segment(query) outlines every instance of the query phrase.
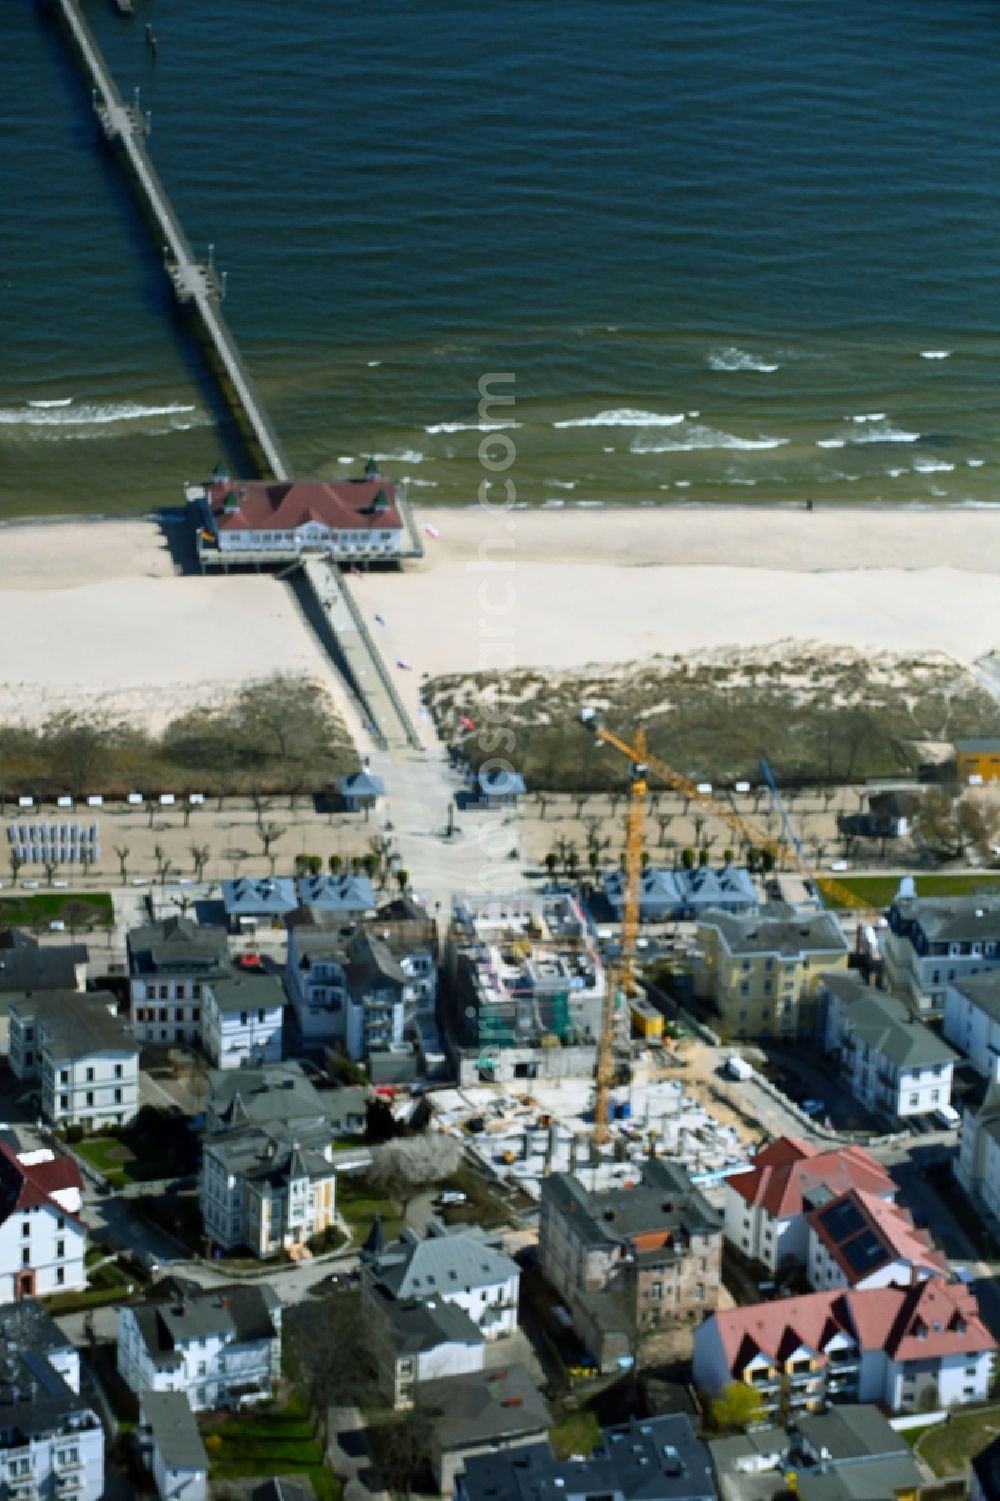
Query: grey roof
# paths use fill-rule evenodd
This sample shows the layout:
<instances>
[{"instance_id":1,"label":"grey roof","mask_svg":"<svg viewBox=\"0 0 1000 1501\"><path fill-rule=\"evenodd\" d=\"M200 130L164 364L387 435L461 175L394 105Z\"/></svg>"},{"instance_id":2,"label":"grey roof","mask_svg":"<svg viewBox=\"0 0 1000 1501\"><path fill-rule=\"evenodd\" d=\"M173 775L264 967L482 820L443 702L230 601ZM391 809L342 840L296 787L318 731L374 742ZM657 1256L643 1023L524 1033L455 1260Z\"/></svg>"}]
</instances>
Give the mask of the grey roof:
<instances>
[{"instance_id":1,"label":"grey roof","mask_svg":"<svg viewBox=\"0 0 1000 1501\"><path fill-rule=\"evenodd\" d=\"M11 997L11 1004L21 1016L32 1016L45 1027L53 1056L59 1060L84 1058L98 1052L122 1052L138 1056L140 1049L124 1022L108 1008L116 1005L115 997L107 991L84 993L73 990L44 992L40 994Z\"/></svg>"},{"instance_id":2,"label":"grey roof","mask_svg":"<svg viewBox=\"0 0 1000 1501\"><path fill-rule=\"evenodd\" d=\"M424 1239L408 1229L379 1256L370 1262L370 1271L375 1280L395 1298L434 1297L461 1289L493 1286L519 1274L519 1267L507 1256L490 1245L483 1230L477 1226L445 1227L432 1223Z\"/></svg>"},{"instance_id":3,"label":"grey roof","mask_svg":"<svg viewBox=\"0 0 1000 1501\"><path fill-rule=\"evenodd\" d=\"M153 1438L166 1466L174 1469L208 1471L208 1457L186 1395L181 1392L158 1392L147 1390L142 1393L141 1400L142 1413L151 1430Z\"/></svg>"},{"instance_id":4,"label":"grey roof","mask_svg":"<svg viewBox=\"0 0 1000 1501\"><path fill-rule=\"evenodd\" d=\"M957 978L949 982L951 987L960 993L975 1007L993 1020L1000 1020L1000 968L979 974Z\"/></svg>"},{"instance_id":5,"label":"grey roof","mask_svg":"<svg viewBox=\"0 0 1000 1501\"><path fill-rule=\"evenodd\" d=\"M362 929L352 939L349 945L346 971L348 987L353 995L363 995L364 991L374 988L384 989L386 985L402 990L408 983L408 978L386 943L367 929Z\"/></svg>"},{"instance_id":6,"label":"grey roof","mask_svg":"<svg viewBox=\"0 0 1000 1501\"><path fill-rule=\"evenodd\" d=\"M975 753L990 752L1000 753L1000 737L973 737L957 739L953 742L956 751L975 754Z\"/></svg>"},{"instance_id":7,"label":"grey roof","mask_svg":"<svg viewBox=\"0 0 1000 1501\"><path fill-rule=\"evenodd\" d=\"M512 1364L503 1369L440 1379L423 1383L421 1390L423 1405L433 1416L438 1446L443 1451L471 1449L483 1444L515 1439L523 1435L538 1435L548 1429L552 1421L549 1406L522 1365Z\"/></svg>"},{"instance_id":8,"label":"grey roof","mask_svg":"<svg viewBox=\"0 0 1000 1501\"><path fill-rule=\"evenodd\" d=\"M280 1306L280 1300L267 1284L234 1284L204 1292L194 1284L168 1279L155 1288L153 1297L133 1307L132 1311L149 1354L156 1364L170 1368L178 1363L177 1348L192 1340L218 1335L239 1344L275 1339L279 1334L272 1315Z\"/></svg>"},{"instance_id":9,"label":"grey roof","mask_svg":"<svg viewBox=\"0 0 1000 1501\"><path fill-rule=\"evenodd\" d=\"M44 1355L52 1351L73 1348L73 1343L51 1316L34 1298L25 1298L18 1302L0 1306L0 1338L13 1341L20 1346L29 1346Z\"/></svg>"},{"instance_id":10,"label":"grey roof","mask_svg":"<svg viewBox=\"0 0 1000 1501\"><path fill-rule=\"evenodd\" d=\"M68 1431L69 1426L92 1428L99 1426L99 1420L90 1403L84 1398L77 1396L40 1351L12 1346L0 1353L0 1429L4 1448L20 1447L35 1438Z\"/></svg>"},{"instance_id":11,"label":"grey roof","mask_svg":"<svg viewBox=\"0 0 1000 1501\"><path fill-rule=\"evenodd\" d=\"M804 1467L797 1473L796 1492L801 1501L895 1501L901 1491L917 1491L923 1480L923 1475L912 1455L902 1454L888 1459L872 1459L813 1469Z\"/></svg>"},{"instance_id":12,"label":"grey roof","mask_svg":"<svg viewBox=\"0 0 1000 1501\"><path fill-rule=\"evenodd\" d=\"M854 977L832 975L822 977L823 984L836 991L844 1001L844 1018L850 1033L862 1039L871 1051L882 1055L898 1068L908 1070L953 1063L959 1056L952 1048L914 1016L904 1001L854 980L852 986L842 982Z\"/></svg>"},{"instance_id":13,"label":"grey roof","mask_svg":"<svg viewBox=\"0 0 1000 1501\"><path fill-rule=\"evenodd\" d=\"M819 1454L827 1453L830 1460L839 1461L859 1458L886 1457L900 1454L909 1455L911 1451L905 1441L891 1426L884 1414L870 1402L838 1405L822 1413L805 1413L798 1419L797 1426L802 1438Z\"/></svg>"},{"instance_id":14,"label":"grey roof","mask_svg":"<svg viewBox=\"0 0 1000 1501\"><path fill-rule=\"evenodd\" d=\"M334 1168L325 1155L331 1140L331 1127L325 1120L321 1125L304 1127L300 1122L291 1127L278 1125L267 1128L251 1126L209 1138L205 1144L205 1153L216 1158L228 1172L249 1181L269 1185L274 1188L283 1187L291 1178L324 1179L333 1175Z\"/></svg>"},{"instance_id":15,"label":"grey roof","mask_svg":"<svg viewBox=\"0 0 1000 1501\"><path fill-rule=\"evenodd\" d=\"M234 1012L253 1009L284 1009L286 997L281 978L274 973L231 969L211 980L210 985L213 1000L220 1012Z\"/></svg>"},{"instance_id":16,"label":"grey roof","mask_svg":"<svg viewBox=\"0 0 1000 1501\"><path fill-rule=\"evenodd\" d=\"M228 939L225 927L209 925L202 926L183 916L172 916L162 922L129 930L126 939L132 973L157 973L181 970L185 972L207 970L223 965L228 956Z\"/></svg>"},{"instance_id":17,"label":"grey roof","mask_svg":"<svg viewBox=\"0 0 1000 1501\"><path fill-rule=\"evenodd\" d=\"M826 912L789 914L788 909L783 909L780 915L773 915L766 906L757 914L739 916L711 910L701 914L700 921L719 930L731 953L738 955L771 954L792 957L802 954L848 952L847 940L834 914Z\"/></svg>"},{"instance_id":18,"label":"grey roof","mask_svg":"<svg viewBox=\"0 0 1000 1501\"><path fill-rule=\"evenodd\" d=\"M747 869L735 866L724 866L717 869L702 867L690 870L648 866L641 874L639 900L643 915L653 916L691 909L706 910L717 906L723 911L731 907L742 909L759 907L760 900ZM613 870L604 875L605 894L610 903L618 909L624 902L625 877L621 870Z\"/></svg>"},{"instance_id":19,"label":"grey roof","mask_svg":"<svg viewBox=\"0 0 1000 1501\"><path fill-rule=\"evenodd\" d=\"M384 783L381 778L372 774L366 768L362 768L357 771L338 778L338 789L344 797L369 797L376 798L384 794Z\"/></svg>"},{"instance_id":20,"label":"grey roof","mask_svg":"<svg viewBox=\"0 0 1000 1501\"><path fill-rule=\"evenodd\" d=\"M224 879L221 884L223 903L228 916L282 916L291 911L299 904L294 881L288 878L251 878Z\"/></svg>"},{"instance_id":21,"label":"grey roof","mask_svg":"<svg viewBox=\"0 0 1000 1501\"><path fill-rule=\"evenodd\" d=\"M379 1304L390 1326L393 1344L398 1354L426 1352L448 1343L468 1345L484 1345L484 1336L465 1310L456 1304L440 1299L429 1301L392 1299L379 1289Z\"/></svg>"},{"instance_id":22,"label":"grey roof","mask_svg":"<svg viewBox=\"0 0 1000 1501\"><path fill-rule=\"evenodd\" d=\"M628 1190L617 1188L590 1193L573 1173L553 1173L542 1181L542 1203L550 1202L562 1219L572 1222L577 1233L589 1244L620 1245L634 1236L656 1230L671 1230L672 1244L650 1256L673 1259L687 1251L687 1238L692 1234L704 1235L721 1232L721 1217L691 1181L686 1168L676 1163L656 1159L642 1164L640 1185Z\"/></svg>"},{"instance_id":23,"label":"grey roof","mask_svg":"<svg viewBox=\"0 0 1000 1501\"><path fill-rule=\"evenodd\" d=\"M298 1062L271 1063L254 1068L208 1070L206 1110L209 1119L221 1126L232 1126L249 1123L267 1124L326 1118L324 1098L307 1077Z\"/></svg>"},{"instance_id":24,"label":"grey roof","mask_svg":"<svg viewBox=\"0 0 1000 1501\"><path fill-rule=\"evenodd\" d=\"M547 1442L498 1453L474 1456L465 1461L463 1483L469 1501L565 1501L586 1496L614 1497L616 1501L715 1501L716 1494L707 1446L696 1437L689 1418L684 1413L643 1420L632 1417L626 1425L604 1430L600 1453L582 1460L556 1460Z\"/></svg>"},{"instance_id":25,"label":"grey roof","mask_svg":"<svg viewBox=\"0 0 1000 1501\"><path fill-rule=\"evenodd\" d=\"M375 911L374 891L370 879L366 876L332 874L302 878L297 882L298 904L338 913L361 913Z\"/></svg>"},{"instance_id":26,"label":"grey roof","mask_svg":"<svg viewBox=\"0 0 1000 1501\"><path fill-rule=\"evenodd\" d=\"M891 906L904 920L920 927L929 942L994 941L1000 939L1000 902L989 890L972 894L952 897L902 897L895 900Z\"/></svg>"},{"instance_id":27,"label":"grey roof","mask_svg":"<svg viewBox=\"0 0 1000 1501\"><path fill-rule=\"evenodd\" d=\"M43 947L32 937L17 929L8 928L0 931L0 995L26 992L76 989L76 966L86 964L89 956L86 946L81 944L61 944Z\"/></svg>"}]
</instances>

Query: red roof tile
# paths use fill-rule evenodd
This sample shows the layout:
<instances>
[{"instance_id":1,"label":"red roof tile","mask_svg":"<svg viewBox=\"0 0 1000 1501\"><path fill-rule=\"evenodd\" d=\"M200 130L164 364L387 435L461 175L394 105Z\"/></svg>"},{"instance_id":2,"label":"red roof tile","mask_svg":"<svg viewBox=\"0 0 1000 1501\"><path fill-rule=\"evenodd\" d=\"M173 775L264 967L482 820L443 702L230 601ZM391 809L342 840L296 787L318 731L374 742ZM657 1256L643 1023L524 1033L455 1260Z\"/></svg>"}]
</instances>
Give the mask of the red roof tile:
<instances>
[{"instance_id":1,"label":"red roof tile","mask_svg":"<svg viewBox=\"0 0 1000 1501\"><path fill-rule=\"evenodd\" d=\"M82 1190L82 1178L74 1163L68 1158L57 1156L53 1162L28 1165L20 1161L12 1149L0 1140L0 1223L5 1222L12 1214L24 1209L49 1204L61 1214L67 1213L52 1197L53 1193L66 1188L74 1187Z\"/></svg>"},{"instance_id":2,"label":"red roof tile","mask_svg":"<svg viewBox=\"0 0 1000 1501\"><path fill-rule=\"evenodd\" d=\"M758 1351L774 1360L783 1360L800 1345L820 1353L837 1331L843 1331L863 1349L884 1350L897 1362L995 1350L998 1344L982 1322L974 1294L963 1284L933 1278L905 1287L831 1291L717 1312L714 1316L729 1367L734 1376L740 1376Z\"/></svg>"},{"instance_id":3,"label":"red roof tile","mask_svg":"<svg viewBox=\"0 0 1000 1501\"><path fill-rule=\"evenodd\" d=\"M822 1184L836 1195L854 1187L876 1194L895 1193L895 1184L877 1161L861 1148L853 1146L820 1153L807 1142L791 1137L778 1139L755 1157L753 1170L735 1176L729 1180L733 1188L750 1204L762 1207L773 1218L788 1218L803 1212L803 1195Z\"/></svg>"},{"instance_id":4,"label":"red roof tile","mask_svg":"<svg viewBox=\"0 0 1000 1501\"><path fill-rule=\"evenodd\" d=\"M915 1269L925 1268L930 1276L947 1274L947 1260L934 1249L929 1233L916 1229L908 1210L862 1190L851 1190L808 1215L808 1222L847 1277L849 1284L856 1285L868 1275L897 1260L910 1263ZM831 1233L825 1217L834 1204L854 1203L862 1220L861 1226L839 1240ZM874 1258L866 1269L855 1265L850 1254L852 1245L867 1236L873 1236L882 1249L882 1259Z\"/></svg>"},{"instance_id":5,"label":"red roof tile","mask_svg":"<svg viewBox=\"0 0 1000 1501\"><path fill-rule=\"evenodd\" d=\"M311 481L277 482L219 480L208 486L208 496L217 528L221 531L244 530L266 530L289 531L312 520L335 529L360 530L400 530L402 522L392 481L380 476L368 479L331 482ZM373 503L381 491L389 503L385 509L373 509ZM238 509L226 510L226 500L231 493L239 502Z\"/></svg>"}]
</instances>

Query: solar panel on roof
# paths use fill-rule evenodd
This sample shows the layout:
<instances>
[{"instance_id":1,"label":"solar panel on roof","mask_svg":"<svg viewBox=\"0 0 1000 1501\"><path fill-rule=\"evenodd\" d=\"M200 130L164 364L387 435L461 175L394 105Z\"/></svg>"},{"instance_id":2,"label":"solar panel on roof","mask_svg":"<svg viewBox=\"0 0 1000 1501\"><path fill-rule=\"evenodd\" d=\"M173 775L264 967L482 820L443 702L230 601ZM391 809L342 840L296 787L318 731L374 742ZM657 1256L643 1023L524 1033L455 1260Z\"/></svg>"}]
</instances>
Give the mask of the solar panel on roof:
<instances>
[{"instance_id":1,"label":"solar panel on roof","mask_svg":"<svg viewBox=\"0 0 1000 1501\"><path fill-rule=\"evenodd\" d=\"M819 1217L820 1222L833 1240L838 1243L855 1234L864 1227L865 1222L856 1204L845 1198L822 1212Z\"/></svg>"},{"instance_id":2,"label":"solar panel on roof","mask_svg":"<svg viewBox=\"0 0 1000 1501\"><path fill-rule=\"evenodd\" d=\"M866 1230L863 1234L851 1240L840 1248L841 1252L854 1272L865 1274L888 1261L888 1255L883 1245L871 1230Z\"/></svg>"}]
</instances>

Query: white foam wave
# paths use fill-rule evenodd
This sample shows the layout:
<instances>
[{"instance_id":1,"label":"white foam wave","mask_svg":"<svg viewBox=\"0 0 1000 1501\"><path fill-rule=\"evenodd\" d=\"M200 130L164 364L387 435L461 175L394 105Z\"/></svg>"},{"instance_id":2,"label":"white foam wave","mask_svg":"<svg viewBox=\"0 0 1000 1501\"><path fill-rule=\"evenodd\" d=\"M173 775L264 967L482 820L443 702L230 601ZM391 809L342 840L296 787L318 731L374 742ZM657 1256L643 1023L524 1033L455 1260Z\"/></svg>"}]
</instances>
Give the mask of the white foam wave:
<instances>
[{"instance_id":1,"label":"white foam wave","mask_svg":"<svg viewBox=\"0 0 1000 1501\"><path fill-rule=\"evenodd\" d=\"M549 497L543 503L542 509L554 509L563 508L566 503L563 499Z\"/></svg>"},{"instance_id":2,"label":"white foam wave","mask_svg":"<svg viewBox=\"0 0 1000 1501\"><path fill-rule=\"evenodd\" d=\"M437 481L408 476L406 476L404 481L409 487L424 488L438 488L438 483Z\"/></svg>"},{"instance_id":3,"label":"white foam wave","mask_svg":"<svg viewBox=\"0 0 1000 1501\"><path fill-rule=\"evenodd\" d=\"M708 354L708 363L710 368L717 371L750 371L762 373L773 373L779 369L779 364L772 362L768 362L735 346L713 350Z\"/></svg>"},{"instance_id":4,"label":"white foam wave","mask_svg":"<svg viewBox=\"0 0 1000 1501\"><path fill-rule=\"evenodd\" d=\"M0 425L47 427L109 426L116 423L140 421L146 418L179 414L189 414L196 411L195 405L173 403L156 406L129 403L73 406L71 401L69 405L56 407L30 404L23 408L0 408Z\"/></svg>"},{"instance_id":5,"label":"white foam wave","mask_svg":"<svg viewBox=\"0 0 1000 1501\"><path fill-rule=\"evenodd\" d=\"M864 413L851 415L847 415L844 419L853 423L861 424L886 421L887 413L883 412L874 412L872 413Z\"/></svg>"},{"instance_id":6,"label":"white foam wave","mask_svg":"<svg viewBox=\"0 0 1000 1501\"><path fill-rule=\"evenodd\" d=\"M920 473L951 472L956 468L954 464L946 461L929 457L920 456L915 459L913 465L914 472Z\"/></svg>"},{"instance_id":7,"label":"white foam wave","mask_svg":"<svg viewBox=\"0 0 1000 1501\"><path fill-rule=\"evenodd\" d=\"M604 410L591 417L565 419L551 423L554 429L563 429L597 427L643 427L674 426L684 421L684 413L665 414L638 409L625 408Z\"/></svg>"},{"instance_id":8,"label":"white foam wave","mask_svg":"<svg viewBox=\"0 0 1000 1501\"><path fill-rule=\"evenodd\" d=\"M952 351L948 350L926 350L920 352L920 357L926 360L943 360L951 357Z\"/></svg>"},{"instance_id":9,"label":"white foam wave","mask_svg":"<svg viewBox=\"0 0 1000 1501\"><path fill-rule=\"evenodd\" d=\"M72 404L73 397L44 400L34 400L27 403L28 407L42 410L67 407Z\"/></svg>"},{"instance_id":10,"label":"white foam wave","mask_svg":"<svg viewBox=\"0 0 1000 1501\"><path fill-rule=\"evenodd\" d=\"M817 440L816 446L822 448L827 449L844 448L846 440L838 437L824 439Z\"/></svg>"},{"instance_id":11,"label":"white foam wave","mask_svg":"<svg viewBox=\"0 0 1000 1501\"><path fill-rule=\"evenodd\" d=\"M424 458L423 453L416 450L404 449L398 452L385 452L374 455L379 460L393 463L420 464Z\"/></svg>"},{"instance_id":12,"label":"white foam wave","mask_svg":"<svg viewBox=\"0 0 1000 1501\"><path fill-rule=\"evenodd\" d=\"M429 434L449 434L469 431L488 432L522 427L522 423L511 420L479 423L445 422L428 425L424 430Z\"/></svg>"},{"instance_id":13,"label":"white foam wave","mask_svg":"<svg viewBox=\"0 0 1000 1501\"><path fill-rule=\"evenodd\" d=\"M910 443L918 441L922 434L893 427L884 423L879 423L851 434L850 441L856 444L893 443Z\"/></svg>"},{"instance_id":14,"label":"white foam wave","mask_svg":"<svg viewBox=\"0 0 1000 1501\"><path fill-rule=\"evenodd\" d=\"M965 460L967 467L974 468L980 468L984 466L985 461L979 458L969 458Z\"/></svg>"},{"instance_id":15,"label":"white foam wave","mask_svg":"<svg viewBox=\"0 0 1000 1501\"><path fill-rule=\"evenodd\" d=\"M651 438L639 433L630 446L633 453L659 453L717 449L766 450L788 445L790 439L769 437L744 438L699 424L686 425L684 433L676 438Z\"/></svg>"},{"instance_id":16,"label":"white foam wave","mask_svg":"<svg viewBox=\"0 0 1000 1501\"><path fill-rule=\"evenodd\" d=\"M546 479L545 484L554 488L569 490L574 490L576 487L576 482L566 482L553 479Z\"/></svg>"}]
</instances>

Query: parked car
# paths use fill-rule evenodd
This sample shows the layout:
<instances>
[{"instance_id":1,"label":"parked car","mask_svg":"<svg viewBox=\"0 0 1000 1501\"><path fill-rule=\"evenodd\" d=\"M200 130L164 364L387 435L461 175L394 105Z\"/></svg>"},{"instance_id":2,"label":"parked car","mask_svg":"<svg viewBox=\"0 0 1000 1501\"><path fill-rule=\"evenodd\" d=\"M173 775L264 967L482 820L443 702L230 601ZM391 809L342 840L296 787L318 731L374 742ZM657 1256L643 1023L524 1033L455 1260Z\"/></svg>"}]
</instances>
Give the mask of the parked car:
<instances>
[{"instance_id":1,"label":"parked car","mask_svg":"<svg viewBox=\"0 0 1000 1501\"><path fill-rule=\"evenodd\" d=\"M463 1204L467 1202L467 1196L464 1192L456 1190L444 1190L436 1198L435 1203L443 1207L451 1205Z\"/></svg>"},{"instance_id":2,"label":"parked car","mask_svg":"<svg viewBox=\"0 0 1000 1501\"><path fill-rule=\"evenodd\" d=\"M807 1098L801 1102L800 1109L807 1115L814 1118L825 1111L826 1107L823 1101L811 1098Z\"/></svg>"}]
</instances>

